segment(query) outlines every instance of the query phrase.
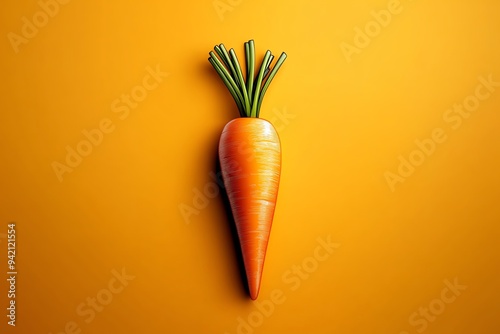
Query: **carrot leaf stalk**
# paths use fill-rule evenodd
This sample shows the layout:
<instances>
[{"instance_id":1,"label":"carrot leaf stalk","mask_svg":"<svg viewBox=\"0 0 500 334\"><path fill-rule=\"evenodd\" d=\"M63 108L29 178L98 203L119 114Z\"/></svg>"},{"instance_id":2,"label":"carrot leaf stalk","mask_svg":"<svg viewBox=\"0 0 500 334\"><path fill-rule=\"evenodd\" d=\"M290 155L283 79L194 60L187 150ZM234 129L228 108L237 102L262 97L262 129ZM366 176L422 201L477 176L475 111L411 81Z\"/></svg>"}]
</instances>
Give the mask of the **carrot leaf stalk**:
<instances>
[{"instance_id":1,"label":"carrot leaf stalk","mask_svg":"<svg viewBox=\"0 0 500 334\"><path fill-rule=\"evenodd\" d=\"M235 52L232 48L228 52L223 44L215 45L214 50L209 52L210 57L208 59L228 89L236 103L241 117L253 117L258 118L260 114L260 110L264 96L271 82L287 57L285 51L281 54L274 66L271 66L274 58L270 50L267 51L256 74L255 67L255 45L253 40L244 43L246 74L244 79L243 72Z\"/></svg>"}]
</instances>

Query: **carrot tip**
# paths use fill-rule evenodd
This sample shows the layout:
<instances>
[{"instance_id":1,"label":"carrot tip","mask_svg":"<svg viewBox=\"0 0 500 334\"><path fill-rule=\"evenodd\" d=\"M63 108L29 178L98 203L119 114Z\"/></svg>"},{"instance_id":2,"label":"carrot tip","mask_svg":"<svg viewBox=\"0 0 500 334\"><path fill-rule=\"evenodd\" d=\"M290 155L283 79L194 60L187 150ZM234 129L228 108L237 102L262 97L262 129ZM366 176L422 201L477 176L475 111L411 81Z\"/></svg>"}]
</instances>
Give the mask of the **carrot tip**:
<instances>
[{"instance_id":1,"label":"carrot tip","mask_svg":"<svg viewBox=\"0 0 500 334\"><path fill-rule=\"evenodd\" d=\"M255 287L251 286L250 289L250 297L252 300L256 300L258 297L259 291L259 287Z\"/></svg>"}]
</instances>

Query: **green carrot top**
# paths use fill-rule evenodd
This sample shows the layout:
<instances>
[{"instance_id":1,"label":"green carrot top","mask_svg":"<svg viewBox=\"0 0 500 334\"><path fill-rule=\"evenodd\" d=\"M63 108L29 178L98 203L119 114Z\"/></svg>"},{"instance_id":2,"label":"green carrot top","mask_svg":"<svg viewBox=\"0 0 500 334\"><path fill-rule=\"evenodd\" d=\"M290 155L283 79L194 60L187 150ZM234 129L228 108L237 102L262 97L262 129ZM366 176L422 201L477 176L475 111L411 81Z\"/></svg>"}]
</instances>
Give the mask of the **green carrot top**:
<instances>
[{"instance_id":1,"label":"green carrot top","mask_svg":"<svg viewBox=\"0 0 500 334\"><path fill-rule=\"evenodd\" d=\"M208 60L213 66L221 78L233 97L239 110L241 117L259 117L262 100L271 82L288 55L283 52L271 70L271 64L274 57L269 49L265 55L256 76L255 69L255 48L254 41L251 40L244 43L245 51L245 59L247 72L244 78L237 56L232 48L228 52L223 44L214 46L215 53L210 51Z\"/></svg>"}]
</instances>

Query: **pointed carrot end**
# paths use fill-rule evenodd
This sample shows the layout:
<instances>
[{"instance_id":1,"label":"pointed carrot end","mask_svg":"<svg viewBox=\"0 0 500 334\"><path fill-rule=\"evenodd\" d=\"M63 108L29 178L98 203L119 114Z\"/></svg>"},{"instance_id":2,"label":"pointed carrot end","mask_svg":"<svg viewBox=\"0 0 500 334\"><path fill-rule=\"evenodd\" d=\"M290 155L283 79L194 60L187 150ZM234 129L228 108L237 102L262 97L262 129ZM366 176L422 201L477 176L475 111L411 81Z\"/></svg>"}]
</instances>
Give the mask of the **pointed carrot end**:
<instances>
[{"instance_id":1,"label":"pointed carrot end","mask_svg":"<svg viewBox=\"0 0 500 334\"><path fill-rule=\"evenodd\" d=\"M260 281L258 285L250 285L249 287L250 293L250 297L252 300L256 300L258 297L259 292L260 288Z\"/></svg>"},{"instance_id":2,"label":"pointed carrot end","mask_svg":"<svg viewBox=\"0 0 500 334\"><path fill-rule=\"evenodd\" d=\"M248 283L249 293L250 297L252 300L256 300L259 294L261 283L262 270L262 266L259 266L259 268L254 270L249 270L251 271L247 273Z\"/></svg>"}]
</instances>

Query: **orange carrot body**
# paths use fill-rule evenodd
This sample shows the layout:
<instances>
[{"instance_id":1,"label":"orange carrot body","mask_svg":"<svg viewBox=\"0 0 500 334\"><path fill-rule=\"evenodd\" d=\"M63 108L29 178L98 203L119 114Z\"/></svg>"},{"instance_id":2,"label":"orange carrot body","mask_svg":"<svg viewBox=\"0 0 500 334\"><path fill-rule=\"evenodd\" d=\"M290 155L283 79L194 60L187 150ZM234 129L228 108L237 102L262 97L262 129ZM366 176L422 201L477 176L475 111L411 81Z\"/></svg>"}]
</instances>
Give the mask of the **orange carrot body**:
<instances>
[{"instance_id":1,"label":"orange carrot body","mask_svg":"<svg viewBox=\"0 0 500 334\"><path fill-rule=\"evenodd\" d=\"M225 127L222 133L219 144L219 155L224 183L227 192L236 226L242 252L251 298L255 300L259 293L265 257L275 209L279 185L281 166L281 147L279 137L273 126L266 120L259 118L242 117L232 120Z\"/></svg>"}]
</instances>

